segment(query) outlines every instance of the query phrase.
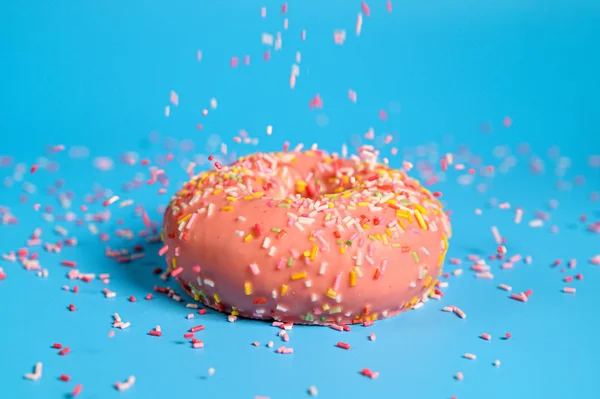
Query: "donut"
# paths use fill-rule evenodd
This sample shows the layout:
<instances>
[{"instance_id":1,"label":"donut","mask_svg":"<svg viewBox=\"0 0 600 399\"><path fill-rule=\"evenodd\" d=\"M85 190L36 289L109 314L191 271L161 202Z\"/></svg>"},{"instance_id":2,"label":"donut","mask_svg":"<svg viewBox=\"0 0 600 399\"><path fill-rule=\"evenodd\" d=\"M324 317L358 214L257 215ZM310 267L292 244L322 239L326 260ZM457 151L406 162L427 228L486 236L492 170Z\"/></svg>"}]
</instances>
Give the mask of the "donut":
<instances>
[{"instance_id":1,"label":"donut","mask_svg":"<svg viewBox=\"0 0 600 399\"><path fill-rule=\"evenodd\" d=\"M230 165L203 172L193 178L174 196L166 209L161 234L163 245L160 252L165 257L170 273L194 299L213 309L235 316L297 324L340 325L355 323L370 323L422 305L435 290L451 234L450 221L437 197L404 172L379 163L377 151L370 147L364 147L348 158L318 150L254 154L240 158Z\"/></svg>"}]
</instances>

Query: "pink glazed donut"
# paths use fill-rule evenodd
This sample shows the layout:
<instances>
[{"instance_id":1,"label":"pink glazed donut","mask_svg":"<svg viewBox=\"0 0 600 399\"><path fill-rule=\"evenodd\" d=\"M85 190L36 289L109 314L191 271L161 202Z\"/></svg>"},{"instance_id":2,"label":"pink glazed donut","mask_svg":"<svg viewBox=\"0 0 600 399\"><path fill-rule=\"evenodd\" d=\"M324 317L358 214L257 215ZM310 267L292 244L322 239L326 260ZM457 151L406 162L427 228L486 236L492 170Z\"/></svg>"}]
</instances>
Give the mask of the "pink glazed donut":
<instances>
[{"instance_id":1,"label":"pink glazed donut","mask_svg":"<svg viewBox=\"0 0 600 399\"><path fill-rule=\"evenodd\" d=\"M371 147L362 147L357 154L347 159L318 150L275 153L259 153L241 158L231 165L202 173L191 180L174 197L166 210L161 236L164 243L161 253L165 254L170 272L190 295L207 306L236 316L290 323L324 325L372 322L418 306L434 291L451 235L450 221L435 196L401 171L392 169L377 162L377 153Z\"/></svg>"}]
</instances>

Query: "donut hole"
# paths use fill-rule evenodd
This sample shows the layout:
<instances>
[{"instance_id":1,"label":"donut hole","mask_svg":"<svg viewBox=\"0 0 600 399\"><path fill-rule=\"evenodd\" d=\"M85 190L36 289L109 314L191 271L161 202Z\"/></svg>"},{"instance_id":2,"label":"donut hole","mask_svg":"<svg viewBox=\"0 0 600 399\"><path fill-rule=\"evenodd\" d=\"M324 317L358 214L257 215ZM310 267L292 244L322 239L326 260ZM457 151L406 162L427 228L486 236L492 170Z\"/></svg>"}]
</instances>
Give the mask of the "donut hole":
<instances>
[{"instance_id":1,"label":"donut hole","mask_svg":"<svg viewBox=\"0 0 600 399\"><path fill-rule=\"evenodd\" d=\"M315 201L320 199L326 195L336 194L354 187L354 180L346 175L338 176L333 172L325 173L315 174L313 178L309 181L298 180L295 185L295 193Z\"/></svg>"}]
</instances>

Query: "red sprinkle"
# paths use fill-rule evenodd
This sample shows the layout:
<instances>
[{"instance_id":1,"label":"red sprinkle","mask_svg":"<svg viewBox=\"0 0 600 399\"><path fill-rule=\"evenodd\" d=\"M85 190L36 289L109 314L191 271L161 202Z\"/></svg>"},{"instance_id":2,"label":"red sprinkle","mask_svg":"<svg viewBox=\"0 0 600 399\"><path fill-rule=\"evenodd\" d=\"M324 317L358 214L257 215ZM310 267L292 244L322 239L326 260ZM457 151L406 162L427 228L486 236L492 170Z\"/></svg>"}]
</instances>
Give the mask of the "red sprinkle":
<instances>
[{"instance_id":1,"label":"red sprinkle","mask_svg":"<svg viewBox=\"0 0 600 399\"><path fill-rule=\"evenodd\" d=\"M162 336L162 332L161 331L151 330L149 333L149 335L153 336L157 336L158 337Z\"/></svg>"},{"instance_id":2,"label":"red sprinkle","mask_svg":"<svg viewBox=\"0 0 600 399\"><path fill-rule=\"evenodd\" d=\"M342 342L338 342L336 346L340 348L348 350L350 349L350 345L346 343Z\"/></svg>"},{"instance_id":3,"label":"red sprinkle","mask_svg":"<svg viewBox=\"0 0 600 399\"><path fill-rule=\"evenodd\" d=\"M82 384L77 384L72 392L72 396L76 396L79 395L83 388Z\"/></svg>"},{"instance_id":4,"label":"red sprinkle","mask_svg":"<svg viewBox=\"0 0 600 399\"><path fill-rule=\"evenodd\" d=\"M198 331L200 331L204 330L204 325L197 325L199 326L195 326L191 328L190 329L191 332L194 333Z\"/></svg>"},{"instance_id":5,"label":"red sprinkle","mask_svg":"<svg viewBox=\"0 0 600 399\"><path fill-rule=\"evenodd\" d=\"M63 356L69 353L71 349L69 348L71 347L65 347L65 348L61 350L58 354L61 356Z\"/></svg>"},{"instance_id":6,"label":"red sprinkle","mask_svg":"<svg viewBox=\"0 0 600 399\"><path fill-rule=\"evenodd\" d=\"M508 332L505 334L505 338L507 339L510 339L512 336L510 332Z\"/></svg>"},{"instance_id":7,"label":"red sprinkle","mask_svg":"<svg viewBox=\"0 0 600 399\"><path fill-rule=\"evenodd\" d=\"M60 375L59 379L63 381L68 382L72 379L71 378L69 375L63 374L61 375Z\"/></svg>"},{"instance_id":8,"label":"red sprinkle","mask_svg":"<svg viewBox=\"0 0 600 399\"><path fill-rule=\"evenodd\" d=\"M129 301L133 303L136 302L136 298L134 296L130 296L129 299Z\"/></svg>"},{"instance_id":9,"label":"red sprinkle","mask_svg":"<svg viewBox=\"0 0 600 399\"><path fill-rule=\"evenodd\" d=\"M62 349L62 344L58 343L54 343L53 346L53 348L58 349Z\"/></svg>"},{"instance_id":10,"label":"red sprinkle","mask_svg":"<svg viewBox=\"0 0 600 399\"><path fill-rule=\"evenodd\" d=\"M71 267L76 267L76 262L72 261L65 260L60 263L64 266Z\"/></svg>"},{"instance_id":11,"label":"red sprinkle","mask_svg":"<svg viewBox=\"0 0 600 399\"><path fill-rule=\"evenodd\" d=\"M76 307L72 304L69 305L69 310L71 311L75 311L76 309Z\"/></svg>"},{"instance_id":12,"label":"red sprinkle","mask_svg":"<svg viewBox=\"0 0 600 399\"><path fill-rule=\"evenodd\" d=\"M144 298L147 300L151 300L153 296L152 293L150 293Z\"/></svg>"}]
</instances>

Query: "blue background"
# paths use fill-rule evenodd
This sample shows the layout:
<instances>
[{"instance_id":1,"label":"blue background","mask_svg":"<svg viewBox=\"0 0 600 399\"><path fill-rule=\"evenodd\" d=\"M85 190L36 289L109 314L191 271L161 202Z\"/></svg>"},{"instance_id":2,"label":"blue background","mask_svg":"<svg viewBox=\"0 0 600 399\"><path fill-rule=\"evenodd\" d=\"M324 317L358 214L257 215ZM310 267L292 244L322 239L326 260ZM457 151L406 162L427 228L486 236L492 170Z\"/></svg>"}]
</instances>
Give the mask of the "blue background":
<instances>
[{"instance_id":1,"label":"blue background","mask_svg":"<svg viewBox=\"0 0 600 399\"><path fill-rule=\"evenodd\" d=\"M394 1L392 14L385 12L385 2L370 0L371 17L365 17L360 38L353 33L360 2L344 0L289 0L289 30L282 30L281 2L132 1L5 1L0 7L0 153L14 158L13 165L0 169L6 187L0 188L0 205L9 207L20 223L0 226L2 253L21 248L36 226L44 229L44 241L57 242L54 225L65 226L80 244L57 255L38 251L51 276L44 280L13 262L0 261L8 277L0 283L0 398L65 398L77 382L85 386L81 398L142 397L253 398L258 395L289 399L307 397L308 386L315 385L323 398L356 398L368 395L384 398L573 398L598 396L599 322L595 300L600 274L587 260L600 252L600 236L587 231L578 216L600 221L600 201L590 201L591 192L600 191L600 169L587 167L588 155L600 153L600 78L600 4L596 1L494 1L454 0ZM194 155L212 153L219 136L237 154L278 149L286 139L335 150L372 126L378 135L393 134L395 144L416 164L415 145L427 145L424 158L435 161L446 152L456 152L462 142L487 165L499 166L507 158L494 156L494 148L506 145L517 164L507 173L475 178L470 186L456 183L462 172L448 171L437 186L453 213L454 234L448 256L464 259L467 254L487 255L497 250L489 227L496 224L508 241L509 254L533 255L532 265L519 264L512 270L501 270L498 262L490 262L495 280L476 280L465 261L463 276L451 278L443 300L367 328L355 326L349 334L325 328L296 327L290 334L294 355L279 355L264 346L270 339L279 347L278 330L260 322L227 323L225 316L211 312L203 316L205 349L193 350L182 334L201 319L186 320L186 308L158 294L150 303L142 298L160 281L150 271L161 262L155 245L147 245L145 259L124 265L104 257L105 246L130 249L141 241L116 238L116 218L137 232L144 227L132 208L111 207L112 219L97 226L112 237L106 245L85 228L66 222L47 223L32 209L34 203L54 206L56 215L66 212L46 189L61 177L74 196L72 209L80 218L83 196L101 187L143 206L153 221L161 221L157 206L168 202L168 194L159 196L155 185L124 193L121 186L141 172L147 180L147 168L118 163L119 155L126 151L154 159L171 151L176 159L165 167L170 179L169 194L185 179L184 167ZM101 282L81 283L79 294L61 290L67 269L59 264L62 259L76 260L82 272L111 273L110 289L118 293L117 299L104 299ZM14 178L16 163L44 163L46 145L66 144L67 151L46 157L61 165L55 174L43 167L35 174ZM283 48L263 63L261 33L282 31ZM512 301L496 287L499 282L534 292L527 304ZM565 274L584 273L585 279L570 284L578 289L576 296L561 293ZM232 138L242 128L261 140L258 146L233 144ZM300 76L293 92L287 83L296 51L301 51ZM538 230L526 226L537 209L551 213L551 220ZM110 156L117 162L113 171L103 173L92 166L96 156ZM576 270L563 273L549 265L557 258L579 260ZM114 312L133 325L108 339ZM35 383L22 379L38 360L44 363L44 377ZM439 310L448 303L462 307L469 316L464 321ZM138 380L131 390L118 394L112 385L134 374ZM527 166L534 155L544 162L544 174L532 175ZM251 65L230 69L230 57L251 55ZM171 89L178 92L181 104L164 117ZM346 28L348 37L343 47L333 44L333 30ZM18 202L26 181L37 188L24 205ZM309 110L308 102L318 92L324 101L323 110ZM73 348L65 358L49 347L56 341ZM86 146L88 158L69 157L71 146ZM376 381L358 375L364 366L381 373ZM512 203L512 211L489 206L490 198ZM515 206L525 208L523 224L512 223ZM200 114L214 96L219 107L204 117ZM349 352L333 347L340 339L353 345ZM164 334L159 338L146 335L158 323ZM194 151L181 151L183 139L193 140ZM530 154L517 154L519 143L530 143ZM356 105L346 99L349 88L359 93ZM577 174L587 177L583 187L571 184ZM160 134L160 143L149 143L149 132ZM484 331L493 335L491 343L477 338ZM72 376L70 384L56 379L63 372ZM476 353L476 362L461 358L464 352ZM552 197L561 203L555 211L547 206ZM506 115L514 119L511 128L501 126ZM558 180L572 185L565 190L556 190ZM388 111L388 121L378 119L380 108ZM266 125L274 125L273 136L265 136ZM259 18L262 5L267 6L267 19ZM307 41L300 41L300 29L307 29ZM475 189L478 183L487 184L485 194ZM65 310L70 302L78 306L76 313ZM493 127L490 133L481 132L481 123ZM203 50L203 62L196 61L196 50ZM551 235L549 225L556 225L561 232ZM366 339L372 331L378 336L374 343ZM514 336L509 340L499 339L508 331ZM396 167L404 158L390 157ZM461 370L464 381L452 379ZM89 211L104 209L97 203ZM126 301L133 294L139 302Z\"/></svg>"}]
</instances>

